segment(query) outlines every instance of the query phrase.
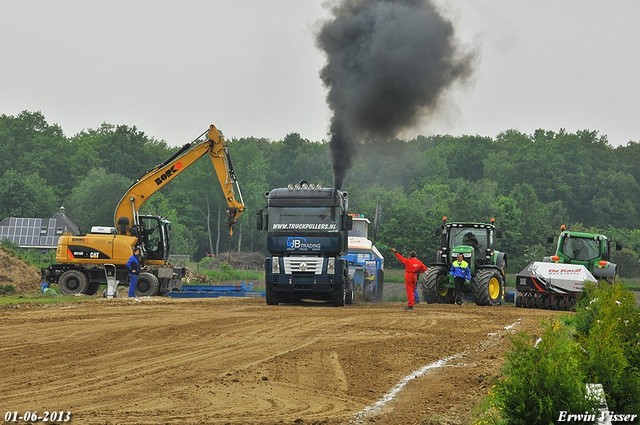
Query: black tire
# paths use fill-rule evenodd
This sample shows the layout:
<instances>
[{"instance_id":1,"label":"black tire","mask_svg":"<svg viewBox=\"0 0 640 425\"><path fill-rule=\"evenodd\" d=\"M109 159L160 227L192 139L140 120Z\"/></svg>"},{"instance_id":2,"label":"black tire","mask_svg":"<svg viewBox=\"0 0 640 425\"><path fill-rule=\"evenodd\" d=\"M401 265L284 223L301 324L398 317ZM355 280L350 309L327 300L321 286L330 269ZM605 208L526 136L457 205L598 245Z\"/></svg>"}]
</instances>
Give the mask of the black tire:
<instances>
[{"instance_id":1,"label":"black tire","mask_svg":"<svg viewBox=\"0 0 640 425\"><path fill-rule=\"evenodd\" d=\"M349 287L349 288L346 293L346 297L345 302L348 306L354 304L355 300L355 286L352 281L348 280L347 279L347 283Z\"/></svg>"},{"instance_id":2,"label":"black tire","mask_svg":"<svg viewBox=\"0 0 640 425\"><path fill-rule=\"evenodd\" d=\"M382 302L383 298L384 278L384 270L380 268L377 272L377 288L376 292L375 301L380 302Z\"/></svg>"},{"instance_id":3,"label":"black tire","mask_svg":"<svg viewBox=\"0 0 640 425\"><path fill-rule=\"evenodd\" d=\"M558 310L565 311L567 310L567 301L566 296L560 296L558 300L558 306L557 304Z\"/></svg>"},{"instance_id":4,"label":"black tire","mask_svg":"<svg viewBox=\"0 0 640 425\"><path fill-rule=\"evenodd\" d=\"M88 295L95 295L97 292L99 288L100 283L98 282L90 282L87 287L87 289L85 293Z\"/></svg>"},{"instance_id":5,"label":"black tire","mask_svg":"<svg viewBox=\"0 0 640 425\"><path fill-rule=\"evenodd\" d=\"M345 282L341 282L340 284L336 286L331 298L332 304L335 307L341 307L345 305L347 296L347 292Z\"/></svg>"},{"instance_id":6,"label":"black tire","mask_svg":"<svg viewBox=\"0 0 640 425\"><path fill-rule=\"evenodd\" d=\"M158 278L154 275L150 273L146 272L139 273L137 284L135 289L135 293L136 297L149 296L153 296L158 294L159 290L159 283Z\"/></svg>"},{"instance_id":7,"label":"black tire","mask_svg":"<svg viewBox=\"0 0 640 425\"><path fill-rule=\"evenodd\" d=\"M504 279L500 270L491 268L487 268L485 269L478 269L472 281L472 285L476 303L478 305L482 305L497 306L502 304L504 299Z\"/></svg>"},{"instance_id":8,"label":"black tire","mask_svg":"<svg viewBox=\"0 0 640 425\"><path fill-rule=\"evenodd\" d=\"M266 298L266 304L269 305L278 305L279 303L279 298L277 293L272 289L271 285L267 284L266 289L266 294L265 292Z\"/></svg>"},{"instance_id":9,"label":"black tire","mask_svg":"<svg viewBox=\"0 0 640 425\"><path fill-rule=\"evenodd\" d=\"M530 295L526 297L526 301L524 305L527 308L534 308L535 306L535 297L532 295Z\"/></svg>"},{"instance_id":10,"label":"black tire","mask_svg":"<svg viewBox=\"0 0 640 425\"><path fill-rule=\"evenodd\" d=\"M86 292L88 285L88 279L85 274L78 270L68 270L63 272L58 281L59 288L62 293L66 295L74 295L87 293Z\"/></svg>"},{"instance_id":11,"label":"black tire","mask_svg":"<svg viewBox=\"0 0 640 425\"><path fill-rule=\"evenodd\" d=\"M421 276L421 282L422 294L424 301L431 304L436 303L445 303L450 304L454 302L454 289L444 286L448 281L448 268L441 265L436 265L429 267L427 273Z\"/></svg>"}]
</instances>

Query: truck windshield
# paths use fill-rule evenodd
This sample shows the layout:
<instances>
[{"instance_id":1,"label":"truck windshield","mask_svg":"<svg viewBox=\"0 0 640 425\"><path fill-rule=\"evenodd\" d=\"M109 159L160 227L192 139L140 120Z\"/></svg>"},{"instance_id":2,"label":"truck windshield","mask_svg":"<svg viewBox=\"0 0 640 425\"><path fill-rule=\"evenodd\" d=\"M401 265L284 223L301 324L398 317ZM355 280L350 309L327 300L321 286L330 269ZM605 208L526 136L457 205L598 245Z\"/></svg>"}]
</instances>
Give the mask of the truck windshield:
<instances>
[{"instance_id":1,"label":"truck windshield","mask_svg":"<svg viewBox=\"0 0 640 425\"><path fill-rule=\"evenodd\" d=\"M269 207L269 214L270 230L276 232L280 231L284 232L312 230L331 232L337 232L339 228L337 221L336 209L329 207Z\"/></svg>"},{"instance_id":2,"label":"truck windshield","mask_svg":"<svg viewBox=\"0 0 640 425\"><path fill-rule=\"evenodd\" d=\"M352 229L348 233L348 237L359 237L368 238L368 221L359 219L354 219L353 222Z\"/></svg>"}]
</instances>

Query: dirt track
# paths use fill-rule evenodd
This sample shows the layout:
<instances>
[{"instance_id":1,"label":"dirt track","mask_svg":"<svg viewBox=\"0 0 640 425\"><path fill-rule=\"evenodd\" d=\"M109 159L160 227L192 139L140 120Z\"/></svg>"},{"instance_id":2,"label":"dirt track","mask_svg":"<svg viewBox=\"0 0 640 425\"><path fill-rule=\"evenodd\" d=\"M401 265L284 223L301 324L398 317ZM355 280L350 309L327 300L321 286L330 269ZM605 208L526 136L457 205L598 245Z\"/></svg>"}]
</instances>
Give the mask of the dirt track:
<instances>
[{"instance_id":1,"label":"dirt track","mask_svg":"<svg viewBox=\"0 0 640 425\"><path fill-rule=\"evenodd\" d=\"M260 298L224 298L197 300L152 298L135 301L127 299L95 299L76 304L7 308L0 310L0 363L3 367L0 388L1 411L72 411L75 424L191 423L232 424L344 424L348 423L405 424L465 424L475 402L488 390L499 369L510 331L539 329L541 319L558 314L550 311L468 305L418 305L415 312L404 312L400 303L363 304L338 309L321 304L266 306Z\"/></svg>"}]
</instances>

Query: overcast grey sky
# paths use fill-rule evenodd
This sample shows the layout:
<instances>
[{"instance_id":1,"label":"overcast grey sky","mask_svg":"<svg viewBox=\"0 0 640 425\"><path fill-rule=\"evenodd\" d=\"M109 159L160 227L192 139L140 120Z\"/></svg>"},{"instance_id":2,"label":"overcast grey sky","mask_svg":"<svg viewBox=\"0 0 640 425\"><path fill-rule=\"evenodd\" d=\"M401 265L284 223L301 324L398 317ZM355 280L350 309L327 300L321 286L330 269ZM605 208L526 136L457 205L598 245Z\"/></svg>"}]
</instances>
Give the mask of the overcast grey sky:
<instances>
[{"instance_id":1,"label":"overcast grey sky","mask_svg":"<svg viewBox=\"0 0 640 425\"><path fill-rule=\"evenodd\" d=\"M0 114L15 115L23 110L41 111L50 123L59 123L67 136L106 123L130 125L175 147L192 140L214 123L228 138L253 136L279 140L292 131L312 141L326 140L331 113L325 102L326 91L318 75L326 60L314 41L317 27L330 14L321 0L0 0ZM453 22L460 44L478 54L473 76L462 86L456 86L447 93L442 109L406 137L435 134L476 134L493 137L512 127L529 134L538 128L556 131L596 130L608 137L612 146L640 140L640 24L640 0L595 1L591 0L436 0L444 15Z\"/></svg>"}]
</instances>

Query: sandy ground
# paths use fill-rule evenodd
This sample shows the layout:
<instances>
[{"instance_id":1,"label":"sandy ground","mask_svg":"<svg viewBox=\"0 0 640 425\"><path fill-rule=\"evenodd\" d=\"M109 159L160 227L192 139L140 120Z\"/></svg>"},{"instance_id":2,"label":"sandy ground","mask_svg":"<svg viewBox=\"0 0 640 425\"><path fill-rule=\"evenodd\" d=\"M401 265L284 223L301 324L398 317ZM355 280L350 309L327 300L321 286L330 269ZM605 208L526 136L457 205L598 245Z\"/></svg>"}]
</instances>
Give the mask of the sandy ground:
<instances>
[{"instance_id":1,"label":"sandy ground","mask_svg":"<svg viewBox=\"0 0 640 425\"><path fill-rule=\"evenodd\" d=\"M466 424L473 408L495 380L509 344L509 333L525 330L536 332L542 320L559 312L513 308L421 304L412 312L404 312L402 303L359 304L337 309L324 304L266 306L263 298L174 299L157 297L139 299L93 299L71 304L10 306L0 309L1 411L70 411L76 424Z\"/></svg>"}]
</instances>

